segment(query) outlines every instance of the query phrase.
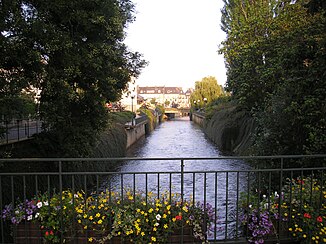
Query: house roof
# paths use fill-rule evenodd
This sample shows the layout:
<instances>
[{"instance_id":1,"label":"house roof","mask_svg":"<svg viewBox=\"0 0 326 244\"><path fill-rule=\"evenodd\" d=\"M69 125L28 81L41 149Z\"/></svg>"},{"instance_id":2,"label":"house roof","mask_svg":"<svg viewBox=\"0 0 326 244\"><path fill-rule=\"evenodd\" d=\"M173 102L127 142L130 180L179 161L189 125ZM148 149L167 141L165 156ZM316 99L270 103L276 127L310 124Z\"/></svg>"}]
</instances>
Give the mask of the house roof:
<instances>
[{"instance_id":1,"label":"house roof","mask_svg":"<svg viewBox=\"0 0 326 244\"><path fill-rule=\"evenodd\" d=\"M171 87L159 86L151 87L147 86L145 87L138 87L138 94L184 94L184 93L181 87Z\"/></svg>"}]
</instances>

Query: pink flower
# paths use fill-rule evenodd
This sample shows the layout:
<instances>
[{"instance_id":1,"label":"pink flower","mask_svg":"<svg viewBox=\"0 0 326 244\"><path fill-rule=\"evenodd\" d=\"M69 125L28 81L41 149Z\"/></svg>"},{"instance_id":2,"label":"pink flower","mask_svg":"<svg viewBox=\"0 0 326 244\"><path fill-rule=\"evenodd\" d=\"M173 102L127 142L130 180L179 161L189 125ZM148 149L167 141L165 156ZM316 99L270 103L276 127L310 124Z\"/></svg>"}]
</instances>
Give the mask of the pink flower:
<instances>
[{"instance_id":1,"label":"pink flower","mask_svg":"<svg viewBox=\"0 0 326 244\"><path fill-rule=\"evenodd\" d=\"M176 218L176 220L182 220L182 216L180 215L178 215L174 218Z\"/></svg>"},{"instance_id":2,"label":"pink flower","mask_svg":"<svg viewBox=\"0 0 326 244\"><path fill-rule=\"evenodd\" d=\"M310 220L311 216L309 213L305 213L304 216L305 218L309 218Z\"/></svg>"},{"instance_id":3,"label":"pink flower","mask_svg":"<svg viewBox=\"0 0 326 244\"><path fill-rule=\"evenodd\" d=\"M320 216L318 216L316 220L317 220L317 222L321 223L323 220L324 219Z\"/></svg>"}]
</instances>

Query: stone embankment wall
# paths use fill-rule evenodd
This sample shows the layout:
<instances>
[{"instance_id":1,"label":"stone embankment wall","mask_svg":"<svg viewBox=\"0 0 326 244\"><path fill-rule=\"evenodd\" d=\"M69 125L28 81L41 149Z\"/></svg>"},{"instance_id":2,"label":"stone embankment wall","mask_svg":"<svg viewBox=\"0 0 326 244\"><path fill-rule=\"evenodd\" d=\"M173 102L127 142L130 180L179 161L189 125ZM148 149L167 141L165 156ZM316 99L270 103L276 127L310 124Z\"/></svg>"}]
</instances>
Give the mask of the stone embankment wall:
<instances>
[{"instance_id":1,"label":"stone embankment wall","mask_svg":"<svg viewBox=\"0 0 326 244\"><path fill-rule=\"evenodd\" d=\"M214 142L221 152L228 154L235 155L247 155L249 149L253 142L253 133L255 129L254 121L251 117L247 111L243 110L236 106L232 106L227 108L216 111L210 119L198 123L198 116L193 116L193 121L199 124L202 124L203 129L206 135Z\"/></svg>"},{"instance_id":2,"label":"stone embankment wall","mask_svg":"<svg viewBox=\"0 0 326 244\"><path fill-rule=\"evenodd\" d=\"M159 118L153 120L148 120L145 122L140 123L134 126L128 125L121 125L117 124L112 128L105 131L100 137L97 145L94 150L94 154L93 157L121 157L126 155L126 151L129 147L135 143L146 134L151 132L151 130L148 130L147 127L154 128L158 125Z\"/></svg>"},{"instance_id":3,"label":"stone embankment wall","mask_svg":"<svg viewBox=\"0 0 326 244\"><path fill-rule=\"evenodd\" d=\"M142 123L140 124L135 125L137 126L133 126L129 127L128 125L125 129L126 129L127 141L126 148L128 148L135 143L141 138L144 136L145 136L145 124L147 123Z\"/></svg>"}]
</instances>

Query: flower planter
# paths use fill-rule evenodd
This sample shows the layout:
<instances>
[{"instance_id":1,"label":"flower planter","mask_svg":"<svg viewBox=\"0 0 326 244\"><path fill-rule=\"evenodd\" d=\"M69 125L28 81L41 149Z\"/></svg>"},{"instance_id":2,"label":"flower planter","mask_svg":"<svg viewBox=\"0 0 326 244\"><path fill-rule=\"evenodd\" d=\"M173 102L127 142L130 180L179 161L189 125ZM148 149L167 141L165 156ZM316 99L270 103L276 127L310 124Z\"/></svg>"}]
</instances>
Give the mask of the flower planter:
<instances>
[{"instance_id":1,"label":"flower planter","mask_svg":"<svg viewBox=\"0 0 326 244\"><path fill-rule=\"evenodd\" d=\"M30 222L22 223L14 227L14 244L23 244L27 243L32 244L41 244L45 242L44 236L46 231L40 229L39 224ZM81 244L85 244L89 243L88 238L91 236L96 238L100 238L105 236L109 233L98 233L91 230L85 231L76 230L71 232L68 237L66 232L65 237L66 243ZM197 239L193 236L192 231L190 227L186 227L183 231L183 235L181 235L182 231L180 230L177 232L170 235L167 243L173 243L171 244L182 243L188 244L193 243L201 243L201 241ZM133 242L127 241L129 240L124 240L120 237L113 237L113 238L104 243L113 244L119 244L123 243L128 244Z\"/></svg>"},{"instance_id":2,"label":"flower planter","mask_svg":"<svg viewBox=\"0 0 326 244\"><path fill-rule=\"evenodd\" d=\"M27 243L32 244L39 244L43 243L43 238L44 234L40 228L38 224L29 222L25 222L27 223L21 223L14 227L14 243L19 244L23 244Z\"/></svg>"}]
</instances>

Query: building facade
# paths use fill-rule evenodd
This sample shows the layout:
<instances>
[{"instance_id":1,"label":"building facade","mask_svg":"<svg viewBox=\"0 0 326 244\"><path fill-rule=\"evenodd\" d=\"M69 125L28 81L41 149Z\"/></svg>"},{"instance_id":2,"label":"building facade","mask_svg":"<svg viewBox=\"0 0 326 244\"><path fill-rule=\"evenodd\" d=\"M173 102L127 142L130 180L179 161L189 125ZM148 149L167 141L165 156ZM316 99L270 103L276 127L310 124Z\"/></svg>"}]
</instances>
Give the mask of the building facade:
<instances>
[{"instance_id":1,"label":"building facade","mask_svg":"<svg viewBox=\"0 0 326 244\"><path fill-rule=\"evenodd\" d=\"M137 86L137 92L139 96L141 96L146 103L152 103L154 102L158 104L162 105L166 107L185 108L189 108L190 106L190 96L193 90L189 89L185 92L183 91L181 87L177 87L155 86L151 86L141 87Z\"/></svg>"}]
</instances>

